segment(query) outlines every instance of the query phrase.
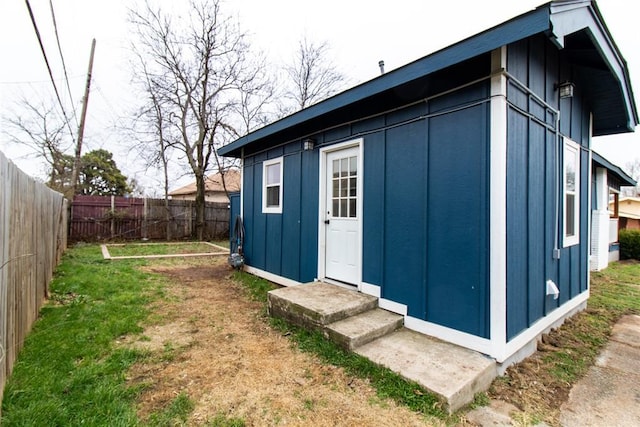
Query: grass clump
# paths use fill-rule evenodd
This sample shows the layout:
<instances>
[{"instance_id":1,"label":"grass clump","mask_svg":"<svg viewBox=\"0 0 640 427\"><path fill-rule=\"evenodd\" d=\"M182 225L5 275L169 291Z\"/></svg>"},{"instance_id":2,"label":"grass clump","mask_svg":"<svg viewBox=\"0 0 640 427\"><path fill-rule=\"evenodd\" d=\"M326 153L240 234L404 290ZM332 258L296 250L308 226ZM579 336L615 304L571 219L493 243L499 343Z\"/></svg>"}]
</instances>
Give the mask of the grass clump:
<instances>
[{"instance_id":1,"label":"grass clump","mask_svg":"<svg viewBox=\"0 0 640 427\"><path fill-rule=\"evenodd\" d=\"M240 418L228 418L223 414L219 414L212 419L208 421L207 426L210 427L245 427L245 421Z\"/></svg>"},{"instance_id":2,"label":"grass clump","mask_svg":"<svg viewBox=\"0 0 640 427\"><path fill-rule=\"evenodd\" d=\"M140 390L125 386L125 373L131 365L144 356L142 352L117 346L115 342L118 337L143 331L139 325L148 314L147 305L162 294L162 284L157 277L137 270L144 261L125 261L116 265L103 260L98 246L83 246L68 250L57 270L50 287L50 299L41 310L40 317L27 337L12 374L6 385L2 406L2 418L0 423L4 426L21 425L134 425L138 422L133 401Z\"/></svg>"},{"instance_id":3,"label":"grass clump","mask_svg":"<svg viewBox=\"0 0 640 427\"><path fill-rule=\"evenodd\" d=\"M266 310L267 295L270 290L276 289L276 286L272 283L266 280L243 271L234 271L234 279L242 284L249 292L250 297L255 301L264 303Z\"/></svg>"},{"instance_id":4,"label":"grass clump","mask_svg":"<svg viewBox=\"0 0 640 427\"><path fill-rule=\"evenodd\" d=\"M184 393L180 393L166 408L158 413L152 414L149 418L148 425L153 427L178 426L187 425L188 418L195 406L194 402Z\"/></svg>"}]
</instances>

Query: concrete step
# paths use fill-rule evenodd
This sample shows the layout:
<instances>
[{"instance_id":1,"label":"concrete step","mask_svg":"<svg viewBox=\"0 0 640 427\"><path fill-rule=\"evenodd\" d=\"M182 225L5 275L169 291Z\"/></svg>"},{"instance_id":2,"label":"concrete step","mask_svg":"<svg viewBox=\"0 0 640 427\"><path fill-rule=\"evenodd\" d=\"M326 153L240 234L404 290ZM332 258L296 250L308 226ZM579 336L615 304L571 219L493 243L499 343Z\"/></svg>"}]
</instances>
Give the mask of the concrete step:
<instances>
[{"instance_id":1,"label":"concrete step","mask_svg":"<svg viewBox=\"0 0 640 427\"><path fill-rule=\"evenodd\" d=\"M403 325L403 316L381 309L377 308L330 324L325 327L325 336L348 350L352 350L394 331Z\"/></svg>"},{"instance_id":2,"label":"concrete step","mask_svg":"<svg viewBox=\"0 0 640 427\"><path fill-rule=\"evenodd\" d=\"M407 329L403 328L355 349L355 352L381 365L385 366L404 377L421 385L426 389L438 395L449 412L453 413L472 401L475 393L486 390L497 375L496 361L471 350L447 343Z\"/></svg>"},{"instance_id":3,"label":"concrete step","mask_svg":"<svg viewBox=\"0 0 640 427\"><path fill-rule=\"evenodd\" d=\"M271 290L268 294L268 309L271 316L285 319L299 326L317 329L322 329L327 325L372 309L377 308L377 298L333 285L320 282L311 283Z\"/></svg>"}]
</instances>

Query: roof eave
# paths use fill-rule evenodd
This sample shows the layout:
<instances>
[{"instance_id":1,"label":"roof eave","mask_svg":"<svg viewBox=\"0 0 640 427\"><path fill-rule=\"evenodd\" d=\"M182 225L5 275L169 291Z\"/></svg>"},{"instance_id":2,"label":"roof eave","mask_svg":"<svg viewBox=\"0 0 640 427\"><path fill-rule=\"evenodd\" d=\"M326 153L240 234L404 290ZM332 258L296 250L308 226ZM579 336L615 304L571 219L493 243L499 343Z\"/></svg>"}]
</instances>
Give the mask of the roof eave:
<instances>
[{"instance_id":1,"label":"roof eave","mask_svg":"<svg viewBox=\"0 0 640 427\"><path fill-rule=\"evenodd\" d=\"M605 168L612 173L625 184L629 186L636 186L638 183L618 166L612 163L608 160L598 153L592 150L592 160Z\"/></svg>"},{"instance_id":2,"label":"roof eave","mask_svg":"<svg viewBox=\"0 0 640 427\"><path fill-rule=\"evenodd\" d=\"M565 37L582 30L587 30L601 56L618 83L626 113L626 128L623 132L619 128L610 133L634 132L639 121L637 108L632 89L627 64L612 37L599 10L595 1L587 0L575 0L573 1L560 1L550 3L550 12L551 29L550 38L560 49L564 48ZM576 18L576 14L581 15Z\"/></svg>"},{"instance_id":3,"label":"roof eave","mask_svg":"<svg viewBox=\"0 0 640 427\"><path fill-rule=\"evenodd\" d=\"M549 31L549 8L547 4L459 42L371 80L354 87L246 135L219 149L217 153L223 156L240 157L242 147L274 134L280 131L320 116L330 111L370 97L405 83L510 43L540 33Z\"/></svg>"}]
</instances>

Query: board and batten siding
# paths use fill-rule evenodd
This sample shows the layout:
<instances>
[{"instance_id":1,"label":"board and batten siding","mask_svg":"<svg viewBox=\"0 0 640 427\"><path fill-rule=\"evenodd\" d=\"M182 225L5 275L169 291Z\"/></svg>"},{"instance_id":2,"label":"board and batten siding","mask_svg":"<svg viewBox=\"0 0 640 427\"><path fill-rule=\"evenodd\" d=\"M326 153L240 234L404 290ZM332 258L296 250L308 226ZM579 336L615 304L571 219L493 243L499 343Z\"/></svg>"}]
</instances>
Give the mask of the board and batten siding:
<instances>
[{"instance_id":1,"label":"board and batten siding","mask_svg":"<svg viewBox=\"0 0 640 427\"><path fill-rule=\"evenodd\" d=\"M508 83L507 144L507 336L510 340L552 311L587 290L588 252L588 205L589 159L588 150L590 142L589 112L585 107L585 100L577 84L574 97L558 100L555 84L560 81L571 80L572 70L560 52L542 35L508 45L507 58ZM561 148L562 136L567 136L586 149L581 151L580 228L580 244L566 248L562 248L562 152ZM546 282L549 278L556 283L560 291L558 300L546 295ZM556 242L560 250L560 259L554 259L553 252ZM558 135L558 124L554 110L560 110ZM558 179L552 172L559 171Z\"/></svg>"},{"instance_id":2,"label":"board and batten siding","mask_svg":"<svg viewBox=\"0 0 640 427\"><path fill-rule=\"evenodd\" d=\"M488 299L488 192L489 84L487 80L439 97L382 115L348 124L314 135L317 145L324 146L360 137L364 140L363 236L363 282L381 287L381 297L407 306L409 316L486 338L489 334ZM301 282L308 282L317 277L319 164L318 149L303 152L300 141L244 157L243 184L246 262L249 266ZM264 161L282 156L284 161L282 214L262 214L262 165Z\"/></svg>"},{"instance_id":3,"label":"board and batten siding","mask_svg":"<svg viewBox=\"0 0 640 427\"><path fill-rule=\"evenodd\" d=\"M300 282L312 281L317 275L318 197L318 150L302 151L300 142L272 149L262 153L243 158L243 215L245 230L245 242L244 253L246 263L253 267ZM283 179L282 214L262 214L262 195L263 161L283 156Z\"/></svg>"}]
</instances>

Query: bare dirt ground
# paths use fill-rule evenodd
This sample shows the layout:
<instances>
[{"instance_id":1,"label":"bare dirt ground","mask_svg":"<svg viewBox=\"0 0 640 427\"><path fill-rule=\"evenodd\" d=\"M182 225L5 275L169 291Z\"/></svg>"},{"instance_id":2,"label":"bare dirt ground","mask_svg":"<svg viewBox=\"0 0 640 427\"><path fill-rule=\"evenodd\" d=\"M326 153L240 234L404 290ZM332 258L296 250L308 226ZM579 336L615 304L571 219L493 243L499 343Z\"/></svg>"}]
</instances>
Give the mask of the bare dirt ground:
<instances>
[{"instance_id":1,"label":"bare dirt ground","mask_svg":"<svg viewBox=\"0 0 640 427\"><path fill-rule=\"evenodd\" d=\"M139 414L144 420L151 413L165 407L181 393L185 393L195 404L188 425L202 425L218 416L243 419L248 426L276 425L369 426L397 426L438 425L443 423L436 419L427 419L389 400L381 400L366 381L348 376L341 368L324 364L311 355L293 349L291 342L269 326L266 320L262 304L251 300L242 287L231 279L231 271L221 257L213 261L209 258L154 262L148 269L169 277L168 296L154 305L152 324L139 336L126 338L122 344L148 349L154 355L130 369L128 381L133 384L147 385L139 400Z\"/></svg>"}]
</instances>

